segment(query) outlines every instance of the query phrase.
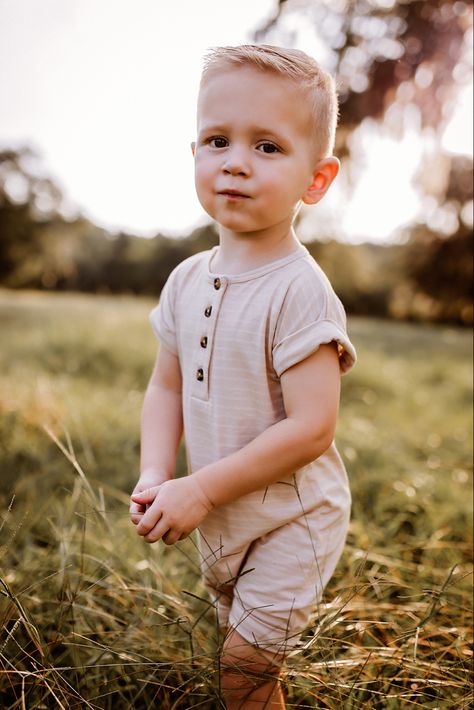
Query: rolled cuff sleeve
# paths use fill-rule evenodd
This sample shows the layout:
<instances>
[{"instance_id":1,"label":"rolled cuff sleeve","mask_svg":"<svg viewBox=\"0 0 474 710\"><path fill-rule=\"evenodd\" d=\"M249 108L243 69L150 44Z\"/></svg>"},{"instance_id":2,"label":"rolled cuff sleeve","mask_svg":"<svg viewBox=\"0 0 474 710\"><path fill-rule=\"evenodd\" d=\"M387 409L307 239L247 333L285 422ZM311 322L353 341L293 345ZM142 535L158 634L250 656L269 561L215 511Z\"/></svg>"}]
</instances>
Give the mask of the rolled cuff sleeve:
<instances>
[{"instance_id":1,"label":"rolled cuff sleeve","mask_svg":"<svg viewBox=\"0 0 474 710\"><path fill-rule=\"evenodd\" d=\"M273 366L278 377L289 368L305 359L318 350L319 346L323 344L328 344L334 341L337 343L341 373L344 374L350 370L356 361L356 352L345 331L334 321L325 320L312 323L286 337L273 348Z\"/></svg>"}]
</instances>

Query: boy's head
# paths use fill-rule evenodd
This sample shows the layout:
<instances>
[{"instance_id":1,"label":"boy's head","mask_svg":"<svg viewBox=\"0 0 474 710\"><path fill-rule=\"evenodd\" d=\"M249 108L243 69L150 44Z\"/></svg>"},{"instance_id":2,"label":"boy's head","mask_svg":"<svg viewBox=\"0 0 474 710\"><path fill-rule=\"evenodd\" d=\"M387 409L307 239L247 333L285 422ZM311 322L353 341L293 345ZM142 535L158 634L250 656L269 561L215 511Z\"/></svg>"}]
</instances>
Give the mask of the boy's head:
<instances>
[{"instance_id":1,"label":"boy's head","mask_svg":"<svg viewBox=\"0 0 474 710\"><path fill-rule=\"evenodd\" d=\"M316 204L326 193L338 172L339 162L331 155L336 121L337 103L332 79L302 52L266 46L218 47L207 56L200 88L197 111L197 138L192 147L195 159L195 180L198 197L205 210L224 228L237 233L261 233L273 226L278 231L289 230L301 204Z\"/></svg>"},{"instance_id":2,"label":"boy's head","mask_svg":"<svg viewBox=\"0 0 474 710\"><path fill-rule=\"evenodd\" d=\"M335 83L332 77L319 66L315 60L300 50L284 48L267 45L243 45L213 48L206 56L201 81L201 90L211 77L230 68L247 67L270 73L291 81L300 87L308 102L315 150L315 156L318 160L331 155L334 145L335 135L338 113L338 103Z\"/></svg>"}]
</instances>

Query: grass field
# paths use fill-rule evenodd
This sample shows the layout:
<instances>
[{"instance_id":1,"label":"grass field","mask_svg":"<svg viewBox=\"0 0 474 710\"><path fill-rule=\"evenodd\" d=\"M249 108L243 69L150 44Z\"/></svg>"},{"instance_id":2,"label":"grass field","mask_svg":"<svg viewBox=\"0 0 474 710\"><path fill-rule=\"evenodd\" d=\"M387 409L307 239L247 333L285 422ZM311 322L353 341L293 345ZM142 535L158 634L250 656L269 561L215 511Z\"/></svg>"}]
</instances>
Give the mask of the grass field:
<instances>
[{"instance_id":1,"label":"grass field","mask_svg":"<svg viewBox=\"0 0 474 710\"><path fill-rule=\"evenodd\" d=\"M152 303L145 299L0 292L0 496L2 504L0 523L0 708L219 709L215 613L202 588L192 538L172 548L146 545L138 539L128 519L128 494L137 476L139 411L156 346L146 318ZM354 503L347 549L312 624L288 664L284 680L289 708L361 709L366 708L472 708L471 572L472 428L471 333L452 328L352 318L349 329L359 353L359 364L344 381L337 443L349 470ZM185 460L181 454L177 469L182 474Z\"/></svg>"}]
</instances>

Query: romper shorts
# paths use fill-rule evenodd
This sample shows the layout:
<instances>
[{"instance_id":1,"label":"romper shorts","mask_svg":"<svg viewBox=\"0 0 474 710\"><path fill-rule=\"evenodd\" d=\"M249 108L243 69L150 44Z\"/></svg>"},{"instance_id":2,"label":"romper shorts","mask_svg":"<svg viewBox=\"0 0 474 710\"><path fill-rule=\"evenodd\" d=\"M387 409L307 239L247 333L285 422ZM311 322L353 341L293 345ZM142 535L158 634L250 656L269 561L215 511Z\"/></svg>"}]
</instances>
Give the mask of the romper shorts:
<instances>
[{"instance_id":1,"label":"romper shorts","mask_svg":"<svg viewBox=\"0 0 474 710\"><path fill-rule=\"evenodd\" d=\"M313 505L307 505L308 495L317 487L310 479L310 485L297 485L290 479L243 497L231 504L214 509L206 518L200 528L198 540L204 581L216 604L219 625L224 632L229 626L236 629L244 639L258 647L285 656L297 643L323 595L323 590L333 573L344 547L350 516L350 495L348 486L340 487L335 500L327 496L313 496ZM275 505L280 513L286 506L293 514L275 526ZM299 508L299 514L294 515L295 508Z\"/></svg>"}]
</instances>

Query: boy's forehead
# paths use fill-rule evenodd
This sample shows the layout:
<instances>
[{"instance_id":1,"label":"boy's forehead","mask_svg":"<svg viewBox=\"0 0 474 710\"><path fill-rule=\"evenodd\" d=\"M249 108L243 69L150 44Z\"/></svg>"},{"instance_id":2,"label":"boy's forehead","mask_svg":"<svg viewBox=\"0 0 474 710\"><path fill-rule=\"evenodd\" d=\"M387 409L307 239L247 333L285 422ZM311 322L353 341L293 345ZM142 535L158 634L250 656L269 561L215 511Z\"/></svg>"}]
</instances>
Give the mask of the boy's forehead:
<instances>
[{"instance_id":1,"label":"boy's forehead","mask_svg":"<svg viewBox=\"0 0 474 710\"><path fill-rule=\"evenodd\" d=\"M295 89L299 88L295 81L290 78L271 70L246 65L242 66L229 64L226 64L221 67L208 72L202 80L199 93L199 97L213 92L213 88L218 86L220 91L227 85L231 84L235 87L236 84L244 90L250 93L256 90L259 91L266 87L280 88L282 91L286 87Z\"/></svg>"},{"instance_id":2,"label":"boy's forehead","mask_svg":"<svg viewBox=\"0 0 474 710\"><path fill-rule=\"evenodd\" d=\"M226 66L207 75L201 85L198 97L197 107L198 119L222 112L226 113L232 103L237 102L241 111L248 111L268 108L268 112L277 107L287 107L290 102L297 101L302 109L302 104L306 104L309 112L309 101L308 92L299 84L290 78L279 74L273 71L246 66Z\"/></svg>"}]
</instances>

